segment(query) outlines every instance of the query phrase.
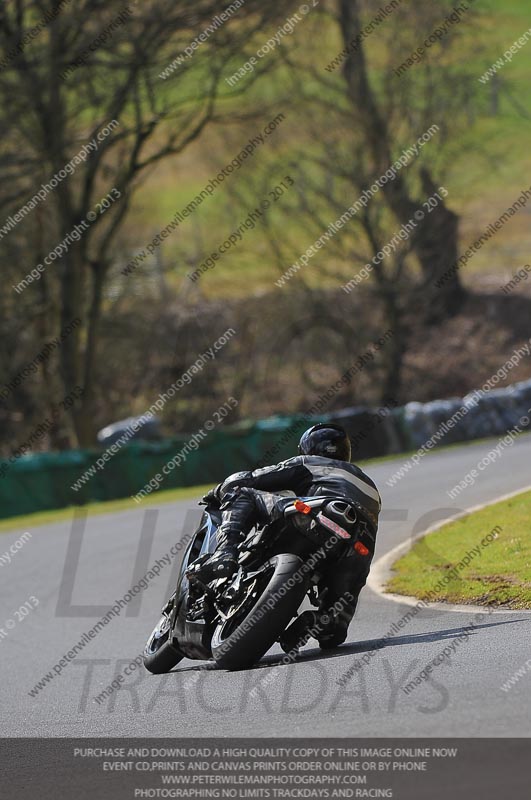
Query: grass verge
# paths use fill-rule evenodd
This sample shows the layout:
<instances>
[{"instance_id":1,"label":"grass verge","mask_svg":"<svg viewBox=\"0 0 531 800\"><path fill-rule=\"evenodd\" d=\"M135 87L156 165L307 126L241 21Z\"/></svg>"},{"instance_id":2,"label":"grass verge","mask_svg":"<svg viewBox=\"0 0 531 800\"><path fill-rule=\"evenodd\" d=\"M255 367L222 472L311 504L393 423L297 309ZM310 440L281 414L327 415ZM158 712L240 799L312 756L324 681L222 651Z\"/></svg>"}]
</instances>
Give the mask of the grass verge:
<instances>
[{"instance_id":1,"label":"grass verge","mask_svg":"<svg viewBox=\"0 0 531 800\"><path fill-rule=\"evenodd\" d=\"M65 508L36 512L31 514L7 518L0 521L0 534L24 528L28 528L71 520L75 509L82 509L90 516L135 509L193 498L198 498L212 487L212 484L198 486L186 487L157 492L143 499L139 506L131 497L103 502L95 502L82 506L70 506Z\"/></svg>"},{"instance_id":2,"label":"grass verge","mask_svg":"<svg viewBox=\"0 0 531 800\"><path fill-rule=\"evenodd\" d=\"M531 608L531 492L525 492L510 499L497 503L449 524L419 540L410 551L393 565L394 574L385 588L390 592L412 596L425 600L497 606L517 609Z\"/></svg>"}]
</instances>

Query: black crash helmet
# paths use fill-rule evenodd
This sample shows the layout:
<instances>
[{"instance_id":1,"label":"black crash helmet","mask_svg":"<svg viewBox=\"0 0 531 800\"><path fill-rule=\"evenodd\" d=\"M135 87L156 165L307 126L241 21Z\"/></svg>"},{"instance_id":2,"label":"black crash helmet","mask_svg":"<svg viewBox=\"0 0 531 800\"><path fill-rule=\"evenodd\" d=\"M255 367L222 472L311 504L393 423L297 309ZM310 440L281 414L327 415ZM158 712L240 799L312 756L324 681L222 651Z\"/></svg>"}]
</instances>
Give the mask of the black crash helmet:
<instances>
[{"instance_id":1,"label":"black crash helmet","mask_svg":"<svg viewBox=\"0 0 531 800\"><path fill-rule=\"evenodd\" d=\"M330 423L319 423L306 430L299 441L298 451L300 455L316 455L349 462L351 458L351 445L349 437L345 430L341 426Z\"/></svg>"}]
</instances>

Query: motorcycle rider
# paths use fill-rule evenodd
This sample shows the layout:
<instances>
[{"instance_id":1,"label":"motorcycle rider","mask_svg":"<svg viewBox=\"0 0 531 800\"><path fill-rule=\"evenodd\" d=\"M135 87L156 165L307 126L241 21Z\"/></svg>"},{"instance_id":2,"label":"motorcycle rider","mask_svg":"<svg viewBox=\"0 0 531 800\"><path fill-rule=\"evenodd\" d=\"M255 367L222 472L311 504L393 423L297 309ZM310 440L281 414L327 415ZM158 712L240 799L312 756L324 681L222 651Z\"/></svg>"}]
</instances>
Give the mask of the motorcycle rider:
<instances>
[{"instance_id":1,"label":"motorcycle rider","mask_svg":"<svg viewBox=\"0 0 531 800\"><path fill-rule=\"evenodd\" d=\"M364 556L352 549L348 556L328 567L319 588L320 596L325 598L324 611L318 619L313 612L305 612L287 630L281 643L285 650L296 648L307 641L310 634L315 635L323 649L337 646L345 641L349 624L355 612L359 594L367 579L374 550L381 500L375 484L361 469L350 463L351 445L348 435L341 426L330 423L319 423L306 430L300 440L298 448L299 455L278 464L253 471L235 473L204 497L205 502L219 502L222 513L222 522L218 530L218 544L215 552L194 575L204 582L223 577L230 577L237 569L238 545L255 525L263 526L281 517L284 510L294 500L275 493L292 490L299 498L319 496L348 500L356 507L359 525L362 531L360 539L366 549Z\"/></svg>"}]
</instances>

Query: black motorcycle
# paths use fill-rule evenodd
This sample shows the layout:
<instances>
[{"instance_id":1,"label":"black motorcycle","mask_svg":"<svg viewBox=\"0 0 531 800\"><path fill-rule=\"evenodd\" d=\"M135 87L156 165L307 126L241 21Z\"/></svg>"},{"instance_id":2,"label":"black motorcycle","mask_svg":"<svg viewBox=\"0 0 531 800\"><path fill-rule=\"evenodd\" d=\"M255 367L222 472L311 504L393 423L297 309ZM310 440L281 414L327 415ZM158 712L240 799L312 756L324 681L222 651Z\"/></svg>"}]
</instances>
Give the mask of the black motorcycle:
<instances>
[{"instance_id":1,"label":"black motorcycle","mask_svg":"<svg viewBox=\"0 0 531 800\"><path fill-rule=\"evenodd\" d=\"M347 557L353 548L363 557L370 553L360 538L371 533L362 509L352 502L328 497L288 500L282 518L261 529L253 530L239 546L239 568L234 576L214 580L205 585L194 575L215 550L217 529L221 522L221 512L212 502L208 503L199 526L186 550L180 570L176 591L162 610L162 617L148 640L144 652L144 665L153 674L167 673L182 659L214 660L219 668L238 669L252 666L280 639L307 595L312 605L322 612L323 600L318 588L323 571L331 562Z\"/></svg>"}]
</instances>

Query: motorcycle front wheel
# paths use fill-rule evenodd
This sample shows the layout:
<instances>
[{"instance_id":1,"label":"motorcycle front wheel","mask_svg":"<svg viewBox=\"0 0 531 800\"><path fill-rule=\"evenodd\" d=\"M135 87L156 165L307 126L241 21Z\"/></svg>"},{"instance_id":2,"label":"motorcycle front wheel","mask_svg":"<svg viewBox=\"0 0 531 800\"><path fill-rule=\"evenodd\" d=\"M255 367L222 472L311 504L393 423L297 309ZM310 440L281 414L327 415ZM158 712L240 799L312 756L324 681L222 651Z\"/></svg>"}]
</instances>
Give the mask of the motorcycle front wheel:
<instances>
[{"instance_id":1,"label":"motorcycle front wheel","mask_svg":"<svg viewBox=\"0 0 531 800\"><path fill-rule=\"evenodd\" d=\"M157 625L151 634L144 649L143 658L145 668L153 674L162 674L170 671L184 658L184 654L180 653L169 640L171 629L170 617L164 613Z\"/></svg>"}]
</instances>

